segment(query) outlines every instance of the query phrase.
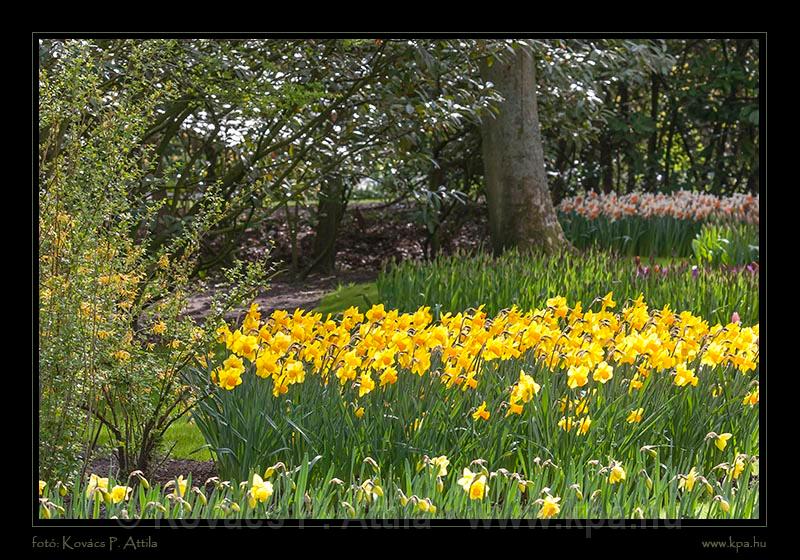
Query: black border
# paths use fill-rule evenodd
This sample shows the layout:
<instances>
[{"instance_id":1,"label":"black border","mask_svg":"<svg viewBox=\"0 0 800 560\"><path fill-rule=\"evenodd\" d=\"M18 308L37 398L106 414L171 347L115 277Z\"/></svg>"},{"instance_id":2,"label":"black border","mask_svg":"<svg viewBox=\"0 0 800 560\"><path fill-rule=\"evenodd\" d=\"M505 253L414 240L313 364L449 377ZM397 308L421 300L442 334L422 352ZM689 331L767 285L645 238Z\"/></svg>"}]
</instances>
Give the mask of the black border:
<instances>
[{"instance_id":1,"label":"black border","mask_svg":"<svg viewBox=\"0 0 800 560\"><path fill-rule=\"evenodd\" d=\"M648 554L656 546L671 548L681 544L706 555L759 552L759 548L746 546L757 541L766 547L767 511L767 375L760 375L760 489L759 518L752 520L731 520L721 524L698 519L674 520L499 520L290 520L242 520L238 521L186 520L179 525L174 521L46 520L38 519L38 501L32 504L32 537L40 541L54 539L63 545L62 536L71 536L73 543L85 538L108 544L115 537L115 549L100 548L68 550L33 547L34 552L65 555L73 551L83 556L95 552L188 552L191 547L210 552L212 546L265 546L264 537L274 538L278 533L262 531L279 528L289 532L288 538L298 537L297 529L322 530L326 537L343 534L338 529L384 528L379 533L382 539L394 528L423 528L440 537L450 536L448 529L505 529L501 538L513 540L513 535L536 538L537 546L551 544L563 547L565 536L570 536L568 554L611 545L619 553L639 551ZM766 373L766 215L767 141L766 128L767 32L726 32L722 33L674 32L397 32L356 32L32 32L32 370L32 450L31 492L38 487L38 297L37 293L38 277L38 87L39 39L83 39L299 39L380 38L384 39L521 38L559 39L642 38L673 39L753 38L759 41L759 197L764 209L759 223L760 243L760 369ZM701 540L731 541L731 548L704 548ZM146 539L141 547L120 549L130 537ZM211 531L219 528L232 531L231 535ZM349 536L361 539L365 535L363 530ZM407 551L418 555L420 551L411 546ZM264 552L276 550L267 545ZM625 544L621 549L619 539L624 539ZM194 531L185 535L180 529Z\"/></svg>"}]
</instances>

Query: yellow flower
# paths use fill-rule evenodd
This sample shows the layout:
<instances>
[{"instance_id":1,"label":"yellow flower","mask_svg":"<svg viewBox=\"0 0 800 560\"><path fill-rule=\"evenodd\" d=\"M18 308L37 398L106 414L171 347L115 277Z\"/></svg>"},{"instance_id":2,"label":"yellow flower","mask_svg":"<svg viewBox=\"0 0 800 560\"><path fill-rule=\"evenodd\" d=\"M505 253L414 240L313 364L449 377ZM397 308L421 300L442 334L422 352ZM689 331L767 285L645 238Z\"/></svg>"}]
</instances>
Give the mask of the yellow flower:
<instances>
[{"instance_id":1,"label":"yellow flower","mask_svg":"<svg viewBox=\"0 0 800 560\"><path fill-rule=\"evenodd\" d=\"M613 299L613 292L609 292L601 299L601 309L612 308L616 307L616 303Z\"/></svg>"},{"instance_id":2,"label":"yellow flower","mask_svg":"<svg viewBox=\"0 0 800 560\"><path fill-rule=\"evenodd\" d=\"M594 380L604 384L613 378L613 370L614 368L604 361L601 361L598 365L593 375Z\"/></svg>"},{"instance_id":3,"label":"yellow flower","mask_svg":"<svg viewBox=\"0 0 800 560\"><path fill-rule=\"evenodd\" d=\"M747 393L742 402L742 404L748 406L752 407L759 403L759 388L757 387L752 391Z\"/></svg>"},{"instance_id":4,"label":"yellow flower","mask_svg":"<svg viewBox=\"0 0 800 560\"><path fill-rule=\"evenodd\" d=\"M47 483L44 481L43 480L39 480L39 496L42 496L45 486L46 488Z\"/></svg>"},{"instance_id":5,"label":"yellow flower","mask_svg":"<svg viewBox=\"0 0 800 560\"><path fill-rule=\"evenodd\" d=\"M553 517L560 512L560 505L557 503L560 501L560 497L553 497L548 495L544 499L540 510L536 517L545 519Z\"/></svg>"},{"instance_id":6,"label":"yellow flower","mask_svg":"<svg viewBox=\"0 0 800 560\"><path fill-rule=\"evenodd\" d=\"M641 422L643 415L643 408L639 408L631 411L627 417L626 421L629 423L637 423Z\"/></svg>"},{"instance_id":7,"label":"yellow flower","mask_svg":"<svg viewBox=\"0 0 800 560\"><path fill-rule=\"evenodd\" d=\"M509 402L509 407L505 417L507 417L512 414L516 414L520 415L522 413L523 409L522 405L518 404L514 402Z\"/></svg>"},{"instance_id":8,"label":"yellow flower","mask_svg":"<svg viewBox=\"0 0 800 560\"><path fill-rule=\"evenodd\" d=\"M724 433L718 435L715 439L715 443L716 447L722 451L726 448L728 440L732 437L732 433Z\"/></svg>"},{"instance_id":9,"label":"yellow flower","mask_svg":"<svg viewBox=\"0 0 800 560\"><path fill-rule=\"evenodd\" d=\"M690 384L693 386L697 386L699 379L694 375L694 371L687 369L685 363L681 363L676 366L674 384L680 387Z\"/></svg>"},{"instance_id":10,"label":"yellow flower","mask_svg":"<svg viewBox=\"0 0 800 560\"><path fill-rule=\"evenodd\" d=\"M366 317L368 321L373 322L377 322L386 317L386 312L383 304L379 304L377 305L373 305L371 309L366 312Z\"/></svg>"},{"instance_id":11,"label":"yellow flower","mask_svg":"<svg viewBox=\"0 0 800 560\"><path fill-rule=\"evenodd\" d=\"M258 348L258 339L256 336L248 335L243 335L236 338L236 339L231 346L232 351L239 356L244 357L251 361L255 360L255 355Z\"/></svg>"},{"instance_id":12,"label":"yellow flower","mask_svg":"<svg viewBox=\"0 0 800 560\"><path fill-rule=\"evenodd\" d=\"M724 513L729 513L730 509L730 505L729 502L720 496L716 496L716 498L719 503L720 507Z\"/></svg>"},{"instance_id":13,"label":"yellow flower","mask_svg":"<svg viewBox=\"0 0 800 560\"><path fill-rule=\"evenodd\" d=\"M482 500L488 493L489 488L487 484L487 478L485 475L481 475L472 482L469 488L469 496L470 500Z\"/></svg>"},{"instance_id":14,"label":"yellow flower","mask_svg":"<svg viewBox=\"0 0 800 560\"><path fill-rule=\"evenodd\" d=\"M565 431L571 431L571 430L573 426L573 419L572 417L566 418L567 417L562 417L557 424L559 428L563 429Z\"/></svg>"},{"instance_id":15,"label":"yellow flower","mask_svg":"<svg viewBox=\"0 0 800 560\"><path fill-rule=\"evenodd\" d=\"M130 358L130 353L125 350L121 349L113 353L113 357L119 361L121 362L125 362L129 360Z\"/></svg>"},{"instance_id":16,"label":"yellow flower","mask_svg":"<svg viewBox=\"0 0 800 560\"><path fill-rule=\"evenodd\" d=\"M241 375L241 371L236 369L227 368L219 370L216 370L216 374L219 386L227 390L232 390L242 383Z\"/></svg>"},{"instance_id":17,"label":"yellow flower","mask_svg":"<svg viewBox=\"0 0 800 560\"><path fill-rule=\"evenodd\" d=\"M484 420L488 420L490 416L490 411L486 410L486 401L483 401L481 405L478 407L476 411L472 413L472 418L477 421L480 417Z\"/></svg>"},{"instance_id":18,"label":"yellow flower","mask_svg":"<svg viewBox=\"0 0 800 560\"><path fill-rule=\"evenodd\" d=\"M450 464L449 459L445 456L439 456L431 459L431 464L435 467L437 472L436 476L446 476L448 471L447 472L447 468Z\"/></svg>"},{"instance_id":19,"label":"yellow flower","mask_svg":"<svg viewBox=\"0 0 800 560\"><path fill-rule=\"evenodd\" d=\"M588 431L591 425L591 418L587 415L578 422L577 430L580 435L585 435Z\"/></svg>"},{"instance_id":20,"label":"yellow flower","mask_svg":"<svg viewBox=\"0 0 800 560\"><path fill-rule=\"evenodd\" d=\"M121 502L127 500L132 489L131 487L125 486L115 485L112 489L110 493L112 501L116 504Z\"/></svg>"},{"instance_id":21,"label":"yellow flower","mask_svg":"<svg viewBox=\"0 0 800 560\"><path fill-rule=\"evenodd\" d=\"M437 511L437 507L433 504L429 497L418 501L415 507L420 511L428 513L434 513Z\"/></svg>"},{"instance_id":22,"label":"yellow flower","mask_svg":"<svg viewBox=\"0 0 800 560\"><path fill-rule=\"evenodd\" d=\"M161 335L165 333L167 330L167 326L165 322L161 321L160 321L156 323L155 323L152 328L152 332L157 335Z\"/></svg>"},{"instance_id":23,"label":"yellow flower","mask_svg":"<svg viewBox=\"0 0 800 560\"><path fill-rule=\"evenodd\" d=\"M287 363L284 368L284 372L287 382L291 384L298 383L303 383L305 379L305 369L302 362L293 360Z\"/></svg>"},{"instance_id":24,"label":"yellow flower","mask_svg":"<svg viewBox=\"0 0 800 560\"><path fill-rule=\"evenodd\" d=\"M568 373L568 386L572 389L586 385L588 381L589 368L586 366L570 366Z\"/></svg>"},{"instance_id":25,"label":"yellow flower","mask_svg":"<svg viewBox=\"0 0 800 560\"><path fill-rule=\"evenodd\" d=\"M370 371L363 371L359 379L359 397L362 397L372 391L375 387L375 383L371 376Z\"/></svg>"},{"instance_id":26,"label":"yellow flower","mask_svg":"<svg viewBox=\"0 0 800 560\"><path fill-rule=\"evenodd\" d=\"M463 470L462 477L456 483L463 488L467 492L469 492L469 489L476 476L476 473L472 473L470 469L465 467Z\"/></svg>"},{"instance_id":27,"label":"yellow flower","mask_svg":"<svg viewBox=\"0 0 800 560\"><path fill-rule=\"evenodd\" d=\"M741 456L736 458L733 466L731 467L729 473L735 481L740 476L744 469L745 464Z\"/></svg>"},{"instance_id":28,"label":"yellow flower","mask_svg":"<svg viewBox=\"0 0 800 560\"><path fill-rule=\"evenodd\" d=\"M536 383L532 376L526 375L522 369L517 383L512 391L512 400L515 402L522 401L526 403L531 401L534 396L540 391L540 385Z\"/></svg>"},{"instance_id":29,"label":"yellow flower","mask_svg":"<svg viewBox=\"0 0 800 560\"><path fill-rule=\"evenodd\" d=\"M356 417L360 419L364 416L365 412L365 411L364 407L359 407L354 413Z\"/></svg>"},{"instance_id":30,"label":"yellow flower","mask_svg":"<svg viewBox=\"0 0 800 560\"><path fill-rule=\"evenodd\" d=\"M615 464L611 469L608 479L609 484L614 484L622 481L626 479L626 473L623 467L619 464Z\"/></svg>"},{"instance_id":31,"label":"yellow flower","mask_svg":"<svg viewBox=\"0 0 800 560\"><path fill-rule=\"evenodd\" d=\"M243 330L246 332L258 330L260 325L260 319L261 315L258 310L259 306L257 303L252 303L249 310L244 319L243 324Z\"/></svg>"},{"instance_id":32,"label":"yellow flower","mask_svg":"<svg viewBox=\"0 0 800 560\"><path fill-rule=\"evenodd\" d=\"M176 483L176 491L177 495L183 497L186 493L187 486L189 481L185 479L183 475L178 475Z\"/></svg>"},{"instance_id":33,"label":"yellow flower","mask_svg":"<svg viewBox=\"0 0 800 560\"><path fill-rule=\"evenodd\" d=\"M396 368L392 367L387 367L380 375L380 386L383 386L387 384L393 384L398 381L398 377Z\"/></svg>"},{"instance_id":34,"label":"yellow flower","mask_svg":"<svg viewBox=\"0 0 800 560\"><path fill-rule=\"evenodd\" d=\"M254 474L252 484L248 494L248 501L251 508L254 508L258 501L262 503L268 500L273 493L273 486L271 482L265 481L258 474Z\"/></svg>"},{"instance_id":35,"label":"yellow flower","mask_svg":"<svg viewBox=\"0 0 800 560\"><path fill-rule=\"evenodd\" d=\"M109 479L99 477L95 474L91 474L89 482L87 486L86 493L86 498L90 497L96 489L102 493L106 492L108 489Z\"/></svg>"},{"instance_id":36,"label":"yellow flower","mask_svg":"<svg viewBox=\"0 0 800 560\"><path fill-rule=\"evenodd\" d=\"M696 468L692 467L690 471L687 475L680 475L678 486L680 490L681 489L685 491L692 491L697 480L698 474Z\"/></svg>"},{"instance_id":37,"label":"yellow flower","mask_svg":"<svg viewBox=\"0 0 800 560\"><path fill-rule=\"evenodd\" d=\"M170 263L169 258L166 254L163 254L159 259L157 264L161 269L165 269L169 268Z\"/></svg>"}]
</instances>

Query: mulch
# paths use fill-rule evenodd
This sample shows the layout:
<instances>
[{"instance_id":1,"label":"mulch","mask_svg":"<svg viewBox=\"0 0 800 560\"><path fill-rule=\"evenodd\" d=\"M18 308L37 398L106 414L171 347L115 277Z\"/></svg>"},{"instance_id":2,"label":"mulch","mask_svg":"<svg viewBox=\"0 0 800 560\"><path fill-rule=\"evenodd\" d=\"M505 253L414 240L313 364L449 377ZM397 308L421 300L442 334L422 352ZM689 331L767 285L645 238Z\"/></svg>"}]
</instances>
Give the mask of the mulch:
<instances>
[{"instance_id":1,"label":"mulch","mask_svg":"<svg viewBox=\"0 0 800 560\"><path fill-rule=\"evenodd\" d=\"M168 459L160 464L154 466L153 472L147 473L148 480L152 485L159 484L163 487L168 481L173 481L180 475L187 477L190 473L194 485L201 486L211 477L217 476L216 468L213 461L201 461L185 459ZM95 459L90 465L88 472L104 476L112 475L115 479L120 480L125 478L131 473L120 473L118 463L114 455Z\"/></svg>"}]
</instances>

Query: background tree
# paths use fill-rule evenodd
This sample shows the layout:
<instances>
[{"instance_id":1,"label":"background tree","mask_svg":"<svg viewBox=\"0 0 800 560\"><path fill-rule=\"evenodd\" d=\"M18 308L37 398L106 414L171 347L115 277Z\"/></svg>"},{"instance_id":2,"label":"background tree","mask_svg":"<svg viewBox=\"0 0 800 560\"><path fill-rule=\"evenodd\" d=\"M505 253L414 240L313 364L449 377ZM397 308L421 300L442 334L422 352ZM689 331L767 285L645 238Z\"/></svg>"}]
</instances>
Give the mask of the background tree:
<instances>
[{"instance_id":1,"label":"background tree","mask_svg":"<svg viewBox=\"0 0 800 560\"><path fill-rule=\"evenodd\" d=\"M483 64L482 73L486 80L492 82L504 99L498 106L498 112L483 119L483 152L489 220L495 252L500 252L513 246L523 249L542 248L550 253L567 244L552 203L545 174L544 157L537 110L535 68L530 49L521 46L500 57L488 57Z\"/></svg>"}]
</instances>

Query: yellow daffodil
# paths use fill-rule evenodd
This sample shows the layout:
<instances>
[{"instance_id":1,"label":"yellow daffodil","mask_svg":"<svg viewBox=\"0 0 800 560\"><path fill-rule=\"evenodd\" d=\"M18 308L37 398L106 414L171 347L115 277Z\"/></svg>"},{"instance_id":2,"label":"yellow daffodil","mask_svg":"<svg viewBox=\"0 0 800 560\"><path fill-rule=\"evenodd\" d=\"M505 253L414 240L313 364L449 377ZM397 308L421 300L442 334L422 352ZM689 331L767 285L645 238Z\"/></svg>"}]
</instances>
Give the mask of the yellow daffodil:
<instances>
[{"instance_id":1,"label":"yellow daffodil","mask_svg":"<svg viewBox=\"0 0 800 560\"><path fill-rule=\"evenodd\" d=\"M560 501L560 497L553 497L548 495L543 499L541 508L537 515L538 518L546 519L551 518L557 515L560 511L560 506L558 502Z\"/></svg>"},{"instance_id":2,"label":"yellow daffodil","mask_svg":"<svg viewBox=\"0 0 800 560\"><path fill-rule=\"evenodd\" d=\"M436 475L442 477L447 475L447 468L450 464L449 459L445 456L439 456L431 459L431 464L434 468Z\"/></svg>"},{"instance_id":3,"label":"yellow daffodil","mask_svg":"<svg viewBox=\"0 0 800 560\"><path fill-rule=\"evenodd\" d=\"M487 404L484 400L481 405L472 413L472 418L477 421L480 418L484 420L488 420L490 416L490 412L486 408Z\"/></svg>"},{"instance_id":4,"label":"yellow daffodil","mask_svg":"<svg viewBox=\"0 0 800 560\"><path fill-rule=\"evenodd\" d=\"M626 478L626 473L623 467L619 464L615 464L611 469L609 474L608 481L611 484L615 484L624 481Z\"/></svg>"},{"instance_id":5,"label":"yellow daffodil","mask_svg":"<svg viewBox=\"0 0 800 560\"><path fill-rule=\"evenodd\" d=\"M603 384L607 383L609 381L613 378L613 369L615 369L603 360L597 367L593 375L593 379Z\"/></svg>"},{"instance_id":6,"label":"yellow daffodil","mask_svg":"<svg viewBox=\"0 0 800 560\"><path fill-rule=\"evenodd\" d=\"M718 435L717 435L714 442L717 448L722 451L726 448L728 440L732 437L732 433L723 433Z\"/></svg>"},{"instance_id":7,"label":"yellow daffodil","mask_svg":"<svg viewBox=\"0 0 800 560\"><path fill-rule=\"evenodd\" d=\"M601 309L612 308L616 307L616 302L614 302L613 297L613 292L609 292L601 299Z\"/></svg>"},{"instance_id":8,"label":"yellow daffodil","mask_svg":"<svg viewBox=\"0 0 800 560\"><path fill-rule=\"evenodd\" d=\"M132 488L125 486L117 485L112 488L110 493L113 503L117 504L128 499Z\"/></svg>"},{"instance_id":9,"label":"yellow daffodil","mask_svg":"<svg viewBox=\"0 0 800 560\"><path fill-rule=\"evenodd\" d=\"M372 391L375 387L375 382L372 378L369 371L363 371L359 379L359 397L362 397Z\"/></svg>"},{"instance_id":10,"label":"yellow daffodil","mask_svg":"<svg viewBox=\"0 0 800 560\"><path fill-rule=\"evenodd\" d=\"M590 417L587 415L580 420L577 425L577 432L581 435L586 435L588 432L592 422Z\"/></svg>"},{"instance_id":11,"label":"yellow daffodil","mask_svg":"<svg viewBox=\"0 0 800 560\"><path fill-rule=\"evenodd\" d=\"M100 477L94 473L90 475L89 482L87 486L86 493L86 498L91 497L94 492L96 491L102 494L108 491L109 479L106 477Z\"/></svg>"},{"instance_id":12,"label":"yellow daffodil","mask_svg":"<svg viewBox=\"0 0 800 560\"><path fill-rule=\"evenodd\" d=\"M685 475L680 475L678 485L679 489L686 491L692 491L698 478L698 473L696 468L692 467L689 473Z\"/></svg>"},{"instance_id":13,"label":"yellow daffodil","mask_svg":"<svg viewBox=\"0 0 800 560\"><path fill-rule=\"evenodd\" d=\"M745 468L745 464L743 458L741 457L737 457L730 469L729 472L733 479L736 480L741 474Z\"/></svg>"},{"instance_id":14,"label":"yellow daffodil","mask_svg":"<svg viewBox=\"0 0 800 560\"><path fill-rule=\"evenodd\" d=\"M462 477L458 479L457 484L463 488L467 492L469 492L469 489L476 476L476 473L473 473L470 469L465 467L463 470Z\"/></svg>"},{"instance_id":15,"label":"yellow daffodil","mask_svg":"<svg viewBox=\"0 0 800 560\"><path fill-rule=\"evenodd\" d=\"M559 428L563 430L568 432L572 430L573 424L573 417L566 418L568 417L562 417L557 424Z\"/></svg>"},{"instance_id":16,"label":"yellow daffodil","mask_svg":"<svg viewBox=\"0 0 800 560\"><path fill-rule=\"evenodd\" d=\"M742 402L743 405L752 407L759 403L759 388L757 387L752 391L748 392L745 396Z\"/></svg>"},{"instance_id":17,"label":"yellow daffodil","mask_svg":"<svg viewBox=\"0 0 800 560\"><path fill-rule=\"evenodd\" d=\"M487 477L484 475L480 475L474 480L470 486L468 491L470 500L482 500L488 493L489 488L487 482Z\"/></svg>"},{"instance_id":18,"label":"yellow daffodil","mask_svg":"<svg viewBox=\"0 0 800 560\"><path fill-rule=\"evenodd\" d=\"M629 423L638 423L642 421L643 413L644 409L640 407L640 408L631 411L625 420Z\"/></svg>"},{"instance_id":19,"label":"yellow daffodil","mask_svg":"<svg viewBox=\"0 0 800 560\"><path fill-rule=\"evenodd\" d=\"M587 366L571 366L569 369L567 374L568 378L568 387L573 389L587 385L589 369Z\"/></svg>"},{"instance_id":20,"label":"yellow daffodil","mask_svg":"<svg viewBox=\"0 0 800 560\"><path fill-rule=\"evenodd\" d=\"M365 315L368 321L373 322L378 322L386 316L386 312L383 304L374 305Z\"/></svg>"},{"instance_id":21,"label":"yellow daffodil","mask_svg":"<svg viewBox=\"0 0 800 560\"><path fill-rule=\"evenodd\" d=\"M679 387L683 387L690 384L693 386L697 386L699 379L695 375L693 370L687 369L685 363L677 364L675 371L674 384Z\"/></svg>"},{"instance_id":22,"label":"yellow daffodil","mask_svg":"<svg viewBox=\"0 0 800 560\"><path fill-rule=\"evenodd\" d=\"M273 495L273 486L271 482L263 480L258 474L254 474L251 486L248 492L248 502L251 508L254 508L258 502L264 503Z\"/></svg>"}]
</instances>

